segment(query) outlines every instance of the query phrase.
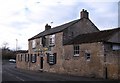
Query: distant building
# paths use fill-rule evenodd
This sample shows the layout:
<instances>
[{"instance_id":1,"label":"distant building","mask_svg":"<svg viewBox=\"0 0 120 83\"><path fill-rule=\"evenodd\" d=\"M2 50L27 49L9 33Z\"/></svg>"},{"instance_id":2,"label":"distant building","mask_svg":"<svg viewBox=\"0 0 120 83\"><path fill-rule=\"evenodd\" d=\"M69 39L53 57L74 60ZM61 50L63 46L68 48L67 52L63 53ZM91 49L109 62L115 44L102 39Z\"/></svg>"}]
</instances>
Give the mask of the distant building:
<instances>
[{"instance_id":1,"label":"distant building","mask_svg":"<svg viewBox=\"0 0 120 83\"><path fill-rule=\"evenodd\" d=\"M85 11L84 8L80 13L80 19L75 20L65 24L53 28L52 29L50 25L46 24L45 29L46 30L36 35L29 39L28 40L29 47L28 52L29 53L18 53L16 58L17 60L17 64L16 62L17 68L32 70L36 70L35 71L39 70L49 72L61 73L65 73L82 76L93 77L100 78L119 79L120 77L120 60L119 62L120 56L120 28L113 29L109 30L100 31L92 22L89 18L89 14L86 9Z\"/></svg>"}]
</instances>

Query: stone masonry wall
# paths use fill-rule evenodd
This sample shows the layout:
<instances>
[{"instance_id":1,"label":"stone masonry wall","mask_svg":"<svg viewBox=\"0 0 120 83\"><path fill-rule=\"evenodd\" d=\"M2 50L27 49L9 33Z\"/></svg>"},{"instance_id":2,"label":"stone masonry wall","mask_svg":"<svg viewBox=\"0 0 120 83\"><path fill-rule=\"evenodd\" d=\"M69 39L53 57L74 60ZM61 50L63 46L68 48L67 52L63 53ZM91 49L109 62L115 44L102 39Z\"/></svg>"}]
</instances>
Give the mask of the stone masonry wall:
<instances>
[{"instance_id":1,"label":"stone masonry wall","mask_svg":"<svg viewBox=\"0 0 120 83\"><path fill-rule=\"evenodd\" d=\"M104 47L106 57L106 65L105 65L107 69L107 74L108 78L113 79L120 79L120 50L113 50L111 46L111 44L105 44L105 47L104 45L105 48Z\"/></svg>"},{"instance_id":2,"label":"stone masonry wall","mask_svg":"<svg viewBox=\"0 0 120 83\"><path fill-rule=\"evenodd\" d=\"M63 71L64 71L62 66L63 64L63 50L62 39L63 41L62 37L63 33L62 32L60 33L56 33L55 36L55 47L53 49L53 53L57 53L57 60L56 64L52 65L49 65L47 62L47 56L43 58L45 59L44 62L44 71L52 72L63 73Z\"/></svg>"},{"instance_id":3,"label":"stone masonry wall","mask_svg":"<svg viewBox=\"0 0 120 83\"><path fill-rule=\"evenodd\" d=\"M94 77L103 78L103 58L104 52L103 48L104 48L102 44L103 43L97 42L99 43L95 43L81 44L80 47L80 55L78 56L73 56L73 45L69 45L64 47L65 54L64 69L66 73L77 75L81 76ZM91 56L90 61L87 61L85 57L85 53L86 49L90 54Z\"/></svg>"}]
</instances>

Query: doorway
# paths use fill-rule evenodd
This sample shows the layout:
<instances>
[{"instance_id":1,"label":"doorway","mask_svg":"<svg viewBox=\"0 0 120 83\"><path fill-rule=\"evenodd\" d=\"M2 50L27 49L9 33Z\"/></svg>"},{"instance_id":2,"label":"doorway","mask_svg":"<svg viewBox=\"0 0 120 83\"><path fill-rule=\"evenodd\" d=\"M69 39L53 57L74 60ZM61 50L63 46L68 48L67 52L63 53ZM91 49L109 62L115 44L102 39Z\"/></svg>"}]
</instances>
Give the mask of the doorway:
<instances>
[{"instance_id":1,"label":"doorway","mask_svg":"<svg viewBox=\"0 0 120 83\"><path fill-rule=\"evenodd\" d=\"M106 66L105 69L105 79L108 79L108 70Z\"/></svg>"},{"instance_id":2,"label":"doorway","mask_svg":"<svg viewBox=\"0 0 120 83\"><path fill-rule=\"evenodd\" d=\"M40 57L40 69L43 69L43 57Z\"/></svg>"}]
</instances>

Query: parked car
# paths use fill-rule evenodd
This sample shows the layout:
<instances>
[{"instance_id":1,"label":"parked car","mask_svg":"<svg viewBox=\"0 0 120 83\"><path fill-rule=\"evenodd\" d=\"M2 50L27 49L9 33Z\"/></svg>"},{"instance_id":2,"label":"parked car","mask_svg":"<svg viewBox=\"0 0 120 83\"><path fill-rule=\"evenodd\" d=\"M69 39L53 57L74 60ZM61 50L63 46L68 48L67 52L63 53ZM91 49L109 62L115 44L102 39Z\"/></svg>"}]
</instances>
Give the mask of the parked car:
<instances>
[{"instance_id":1,"label":"parked car","mask_svg":"<svg viewBox=\"0 0 120 83\"><path fill-rule=\"evenodd\" d=\"M16 60L14 59L9 59L9 63L10 62L16 63Z\"/></svg>"}]
</instances>

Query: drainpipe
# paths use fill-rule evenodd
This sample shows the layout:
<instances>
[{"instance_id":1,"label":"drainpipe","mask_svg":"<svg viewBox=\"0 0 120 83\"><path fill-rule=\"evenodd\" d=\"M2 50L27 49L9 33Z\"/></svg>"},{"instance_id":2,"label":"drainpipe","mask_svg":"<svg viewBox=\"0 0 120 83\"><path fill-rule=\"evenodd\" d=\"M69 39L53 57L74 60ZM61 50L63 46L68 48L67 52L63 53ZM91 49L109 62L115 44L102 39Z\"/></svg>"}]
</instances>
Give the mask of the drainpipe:
<instances>
[{"instance_id":1,"label":"drainpipe","mask_svg":"<svg viewBox=\"0 0 120 83\"><path fill-rule=\"evenodd\" d=\"M104 59L103 63L104 63L103 69L103 73L104 79L107 79L108 78L107 73L108 75L107 68L107 60L106 62L107 58L107 52L105 48L105 43L104 42L102 43L103 49Z\"/></svg>"},{"instance_id":2,"label":"drainpipe","mask_svg":"<svg viewBox=\"0 0 120 83\"><path fill-rule=\"evenodd\" d=\"M118 58L118 81L120 78L120 56L118 55L120 55L119 51L117 52L118 56L117 54Z\"/></svg>"}]
</instances>

